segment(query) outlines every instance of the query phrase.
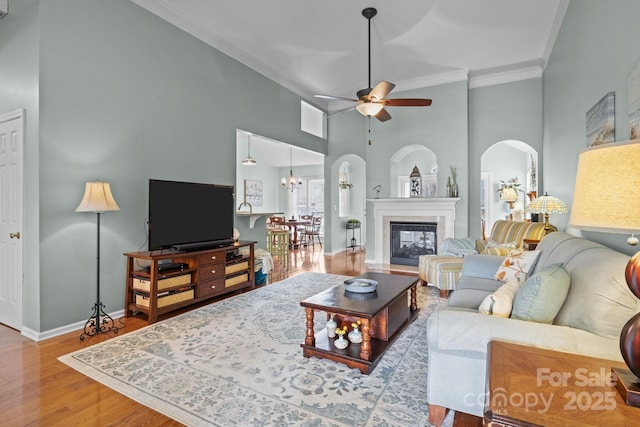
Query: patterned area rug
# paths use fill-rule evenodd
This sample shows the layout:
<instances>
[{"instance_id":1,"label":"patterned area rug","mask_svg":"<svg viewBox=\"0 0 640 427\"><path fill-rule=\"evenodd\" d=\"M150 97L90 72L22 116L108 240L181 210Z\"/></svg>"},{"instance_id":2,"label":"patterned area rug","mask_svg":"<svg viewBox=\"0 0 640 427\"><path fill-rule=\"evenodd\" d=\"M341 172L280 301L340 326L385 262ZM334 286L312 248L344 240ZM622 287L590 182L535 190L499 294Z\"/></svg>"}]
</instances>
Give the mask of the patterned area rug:
<instances>
[{"instance_id":1,"label":"patterned area rug","mask_svg":"<svg viewBox=\"0 0 640 427\"><path fill-rule=\"evenodd\" d=\"M60 361L115 390L186 425L197 426L426 426L428 415L426 396L427 360L426 320L431 312L446 307L447 301L438 297L437 289L418 286L419 317L398 337L369 376L340 363L302 356L301 344L305 335L305 312L298 302L341 282L347 277L317 273L304 273L289 279L224 300L61 357ZM316 312L316 331L325 327L325 316ZM451 413L444 424L451 425Z\"/></svg>"}]
</instances>

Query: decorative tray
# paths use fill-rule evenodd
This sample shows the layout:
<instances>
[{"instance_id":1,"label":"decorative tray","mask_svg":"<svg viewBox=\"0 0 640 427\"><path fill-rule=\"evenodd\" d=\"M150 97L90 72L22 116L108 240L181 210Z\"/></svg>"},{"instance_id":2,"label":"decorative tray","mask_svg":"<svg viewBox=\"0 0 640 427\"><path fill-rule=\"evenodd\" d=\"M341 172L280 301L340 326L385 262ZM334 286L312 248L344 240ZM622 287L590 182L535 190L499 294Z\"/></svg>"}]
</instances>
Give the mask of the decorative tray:
<instances>
[{"instance_id":1,"label":"decorative tray","mask_svg":"<svg viewBox=\"0 0 640 427\"><path fill-rule=\"evenodd\" d=\"M375 292L377 287L378 283L377 281L371 279L357 278L353 278L344 281L346 291L356 293L368 293Z\"/></svg>"}]
</instances>

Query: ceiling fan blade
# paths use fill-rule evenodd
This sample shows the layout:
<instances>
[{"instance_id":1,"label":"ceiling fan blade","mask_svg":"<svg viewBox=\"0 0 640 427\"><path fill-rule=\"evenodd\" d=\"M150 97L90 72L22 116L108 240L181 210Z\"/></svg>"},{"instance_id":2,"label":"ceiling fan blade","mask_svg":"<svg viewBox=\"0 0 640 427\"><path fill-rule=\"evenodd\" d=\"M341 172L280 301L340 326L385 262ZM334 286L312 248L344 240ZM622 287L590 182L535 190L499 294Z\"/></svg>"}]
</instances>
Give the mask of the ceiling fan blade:
<instances>
[{"instance_id":1,"label":"ceiling fan blade","mask_svg":"<svg viewBox=\"0 0 640 427\"><path fill-rule=\"evenodd\" d=\"M395 84L385 81L381 81L370 91L368 95L369 99L376 100L376 101L381 100L391 92L395 86Z\"/></svg>"},{"instance_id":2,"label":"ceiling fan blade","mask_svg":"<svg viewBox=\"0 0 640 427\"><path fill-rule=\"evenodd\" d=\"M399 98L395 99L387 99L380 101L387 106L429 106L433 103L431 99L411 98Z\"/></svg>"},{"instance_id":3,"label":"ceiling fan blade","mask_svg":"<svg viewBox=\"0 0 640 427\"><path fill-rule=\"evenodd\" d=\"M353 107L349 107L342 109L330 112L324 115L325 119L326 118L332 115L344 112L350 110L352 110L356 108L356 106L351 106Z\"/></svg>"},{"instance_id":4,"label":"ceiling fan blade","mask_svg":"<svg viewBox=\"0 0 640 427\"><path fill-rule=\"evenodd\" d=\"M336 96L326 95L314 95L315 98L318 98L330 100L349 101L354 102L358 102L358 100L356 99L349 98Z\"/></svg>"},{"instance_id":5,"label":"ceiling fan blade","mask_svg":"<svg viewBox=\"0 0 640 427\"><path fill-rule=\"evenodd\" d=\"M379 121L384 122L390 120L392 117L384 108L380 110L375 116Z\"/></svg>"}]
</instances>

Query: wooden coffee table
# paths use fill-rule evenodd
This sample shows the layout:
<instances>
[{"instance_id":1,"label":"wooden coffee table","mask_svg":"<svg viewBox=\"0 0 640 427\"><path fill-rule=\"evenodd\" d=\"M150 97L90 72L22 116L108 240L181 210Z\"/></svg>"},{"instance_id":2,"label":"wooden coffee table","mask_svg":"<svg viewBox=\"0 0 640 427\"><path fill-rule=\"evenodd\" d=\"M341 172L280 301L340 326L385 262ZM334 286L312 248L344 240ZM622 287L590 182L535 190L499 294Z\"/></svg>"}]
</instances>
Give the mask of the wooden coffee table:
<instances>
[{"instance_id":1,"label":"wooden coffee table","mask_svg":"<svg viewBox=\"0 0 640 427\"><path fill-rule=\"evenodd\" d=\"M615 361L543 349L492 340L488 346L487 387L484 425L497 426L534 426L538 425L551 426L605 426L640 425L640 408L626 406L615 387L616 380L611 371L612 367L625 368L624 363Z\"/></svg>"},{"instance_id":2,"label":"wooden coffee table","mask_svg":"<svg viewBox=\"0 0 640 427\"><path fill-rule=\"evenodd\" d=\"M346 292L343 283L306 299L300 303L306 312L306 332L305 341L302 345L304 358L314 356L343 363L352 368L357 368L364 374L369 374L375 367L385 351L408 324L416 319L418 311L416 294L419 277L369 272L357 277L376 280L378 284L376 292L365 294ZM335 338L328 338L326 328L316 334L314 330L314 314L317 310L327 312L327 320L332 313L338 327L347 326L351 330L351 323L361 320L362 342L358 344L350 343L346 349L338 349L333 345Z\"/></svg>"}]
</instances>

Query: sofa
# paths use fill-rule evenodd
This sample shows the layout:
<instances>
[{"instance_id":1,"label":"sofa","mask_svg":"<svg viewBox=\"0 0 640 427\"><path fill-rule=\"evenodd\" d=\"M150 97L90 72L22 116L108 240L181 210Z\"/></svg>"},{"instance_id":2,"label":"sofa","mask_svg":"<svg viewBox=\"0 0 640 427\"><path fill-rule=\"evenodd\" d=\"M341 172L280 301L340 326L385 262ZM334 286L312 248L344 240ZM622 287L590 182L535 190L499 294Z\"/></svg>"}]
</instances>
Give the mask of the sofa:
<instances>
[{"instance_id":1,"label":"sofa","mask_svg":"<svg viewBox=\"0 0 640 427\"><path fill-rule=\"evenodd\" d=\"M440 425L447 408L479 416L483 415L488 343L494 339L559 351L621 361L619 338L622 327L640 308L639 300L629 291L624 275L629 256L594 242L562 232L553 232L544 237L536 248L537 257L527 274L504 281L496 280L495 276L500 267L509 264L509 257L487 255L469 255L465 257L456 290L450 297L448 307L432 314L428 320L428 399L431 425ZM501 291L517 280L519 287L512 302L511 313L494 315L479 313L479 307L503 301ZM529 310L536 314L535 308L543 312L552 307L551 312L542 313L543 318L528 318Z\"/></svg>"},{"instance_id":2,"label":"sofa","mask_svg":"<svg viewBox=\"0 0 640 427\"><path fill-rule=\"evenodd\" d=\"M462 257L469 254L480 253L496 255L506 255L513 249L523 249L524 240L539 241L544 235L544 223L536 222L498 220L494 224L488 239L457 238L450 238L444 239L439 249L438 256L423 255L419 257L419 276L423 285L429 284L438 288L442 297L448 296L450 290L454 290L462 270ZM551 226L552 231L556 231L555 227Z\"/></svg>"}]
</instances>

